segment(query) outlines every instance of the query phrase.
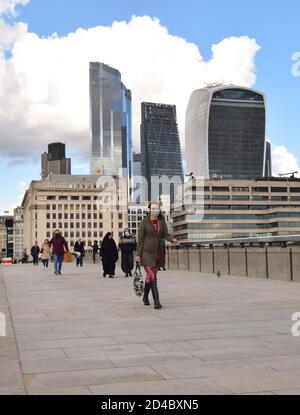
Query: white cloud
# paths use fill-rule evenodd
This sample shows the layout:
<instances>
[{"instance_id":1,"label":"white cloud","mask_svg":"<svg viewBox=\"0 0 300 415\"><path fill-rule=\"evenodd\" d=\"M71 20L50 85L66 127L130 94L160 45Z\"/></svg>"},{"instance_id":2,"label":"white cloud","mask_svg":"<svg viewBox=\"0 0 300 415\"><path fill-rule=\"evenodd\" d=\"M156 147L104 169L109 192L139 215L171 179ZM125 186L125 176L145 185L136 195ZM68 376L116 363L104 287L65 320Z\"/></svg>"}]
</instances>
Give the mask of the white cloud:
<instances>
[{"instance_id":1,"label":"white cloud","mask_svg":"<svg viewBox=\"0 0 300 415\"><path fill-rule=\"evenodd\" d=\"M49 141L58 139L67 143L68 148L88 158L89 144L89 112L88 65L90 61L104 62L120 70L123 82L133 92L133 137L136 148L139 141L140 105L142 101L149 101L176 104L182 143L184 146L184 127L186 106L192 91L202 86L207 82L223 80L246 86L252 86L255 82L255 57L259 47L254 39L245 36L228 38L212 46L212 58L208 61L204 61L198 46L182 38L170 34L167 29L160 24L159 20L145 16L132 18L129 22L115 22L109 27L99 26L86 30L80 29L61 38L56 35L46 38L41 38L36 34L28 32L27 26L21 23L9 28L9 42L13 42L11 59L2 62L5 70L0 78L0 154L14 162L19 159L37 158Z\"/></svg>"},{"instance_id":2,"label":"white cloud","mask_svg":"<svg viewBox=\"0 0 300 415\"><path fill-rule=\"evenodd\" d=\"M285 146L281 145L282 146L277 146L272 149L272 157L273 171L273 175L292 173L296 171L300 173L300 168L298 162L296 158ZM300 177L299 173L297 176Z\"/></svg>"},{"instance_id":3,"label":"white cloud","mask_svg":"<svg viewBox=\"0 0 300 415\"><path fill-rule=\"evenodd\" d=\"M16 14L16 6L19 5L24 5L28 4L30 0L0 0L0 15L5 15L3 14L15 16Z\"/></svg>"},{"instance_id":4,"label":"white cloud","mask_svg":"<svg viewBox=\"0 0 300 415\"><path fill-rule=\"evenodd\" d=\"M18 182L17 187L17 191L18 195L17 196L11 205L9 207L8 205L3 203L0 200L0 214L3 214L4 211L8 211L11 215L13 214L13 210L18 206L21 206L25 193L29 186L29 182L26 182L22 180Z\"/></svg>"}]
</instances>

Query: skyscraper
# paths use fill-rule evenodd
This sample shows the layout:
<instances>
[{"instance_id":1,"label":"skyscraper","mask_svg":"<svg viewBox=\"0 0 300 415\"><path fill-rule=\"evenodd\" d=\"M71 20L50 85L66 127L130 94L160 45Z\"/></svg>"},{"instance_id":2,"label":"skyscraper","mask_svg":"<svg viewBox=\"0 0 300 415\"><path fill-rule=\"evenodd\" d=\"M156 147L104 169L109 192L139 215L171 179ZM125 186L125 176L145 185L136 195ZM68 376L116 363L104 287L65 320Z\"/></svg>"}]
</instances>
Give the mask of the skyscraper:
<instances>
[{"instance_id":1,"label":"skyscraper","mask_svg":"<svg viewBox=\"0 0 300 415\"><path fill-rule=\"evenodd\" d=\"M189 171L206 179L220 177L231 179L254 179L263 176L264 171L265 155L266 108L264 95L257 91L243 87L231 86L211 86L193 92L188 105L186 116L186 143L187 165Z\"/></svg>"},{"instance_id":2,"label":"skyscraper","mask_svg":"<svg viewBox=\"0 0 300 415\"><path fill-rule=\"evenodd\" d=\"M151 199L151 178L154 176L166 176L170 178L178 175L183 181L183 174L182 159L176 112L176 106L153 103L142 103L141 145L142 165L142 176L146 178L148 182L148 198Z\"/></svg>"},{"instance_id":3,"label":"skyscraper","mask_svg":"<svg viewBox=\"0 0 300 415\"><path fill-rule=\"evenodd\" d=\"M71 159L66 157L66 148L65 144L61 143L52 143L48 145L48 153L43 153L41 157L41 175L43 179L48 178L49 174L58 175L71 175Z\"/></svg>"},{"instance_id":4,"label":"skyscraper","mask_svg":"<svg viewBox=\"0 0 300 415\"><path fill-rule=\"evenodd\" d=\"M121 81L121 75L119 71L102 63L96 62L90 62L90 114L91 118L90 122L91 134L91 175L119 175L121 169L128 169L124 172L130 178L132 174L132 120L131 97L131 91L126 88Z\"/></svg>"},{"instance_id":5,"label":"skyscraper","mask_svg":"<svg viewBox=\"0 0 300 415\"><path fill-rule=\"evenodd\" d=\"M267 141L266 140L266 145L265 162L265 177L272 177L272 146L271 142Z\"/></svg>"}]
</instances>

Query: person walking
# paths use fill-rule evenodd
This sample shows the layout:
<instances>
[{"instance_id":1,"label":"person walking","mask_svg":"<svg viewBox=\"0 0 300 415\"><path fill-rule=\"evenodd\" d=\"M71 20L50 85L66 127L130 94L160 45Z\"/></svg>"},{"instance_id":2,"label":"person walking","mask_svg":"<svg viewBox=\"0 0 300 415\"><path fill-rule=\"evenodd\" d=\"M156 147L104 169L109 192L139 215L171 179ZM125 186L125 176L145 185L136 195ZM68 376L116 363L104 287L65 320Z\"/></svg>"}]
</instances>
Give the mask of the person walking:
<instances>
[{"instance_id":1,"label":"person walking","mask_svg":"<svg viewBox=\"0 0 300 415\"><path fill-rule=\"evenodd\" d=\"M118 260L118 251L117 246L113 238L112 232L108 232L105 236L101 245L100 252L100 259L102 260L103 268L103 277L106 277L106 275L109 275L109 278L114 278L115 274L115 271L116 263Z\"/></svg>"},{"instance_id":2,"label":"person walking","mask_svg":"<svg viewBox=\"0 0 300 415\"><path fill-rule=\"evenodd\" d=\"M84 244L80 238L76 241L76 242L74 246L74 251L79 253L81 255L76 256L76 262L77 268L80 264L80 267L83 267L83 260L85 256L85 249Z\"/></svg>"},{"instance_id":3,"label":"person walking","mask_svg":"<svg viewBox=\"0 0 300 415\"><path fill-rule=\"evenodd\" d=\"M37 242L36 242L34 246L32 246L31 251L31 255L33 259L33 264L34 266L38 266L39 260L40 249Z\"/></svg>"},{"instance_id":4,"label":"person walking","mask_svg":"<svg viewBox=\"0 0 300 415\"><path fill-rule=\"evenodd\" d=\"M119 248L121 252L121 266L122 270L124 273L126 278L131 277L132 277L132 271L134 267L134 258L133 254L135 250L136 252L137 246L136 241L131 235L129 229L125 229L122 237L119 244Z\"/></svg>"},{"instance_id":5,"label":"person walking","mask_svg":"<svg viewBox=\"0 0 300 415\"><path fill-rule=\"evenodd\" d=\"M65 252L69 252L69 250L67 242L60 231L61 230L56 230L54 234L54 236L51 240L49 244L53 254L54 262L54 273L57 275L61 275L63 260Z\"/></svg>"},{"instance_id":6,"label":"person walking","mask_svg":"<svg viewBox=\"0 0 300 415\"><path fill-rule=\"evenodd\" d=\"M172 237L169 232L164 218L161 212L159 204L152 201L148 206L149 210L149 214L141 223L138 234L138 244L136 262L144 266L146 273L146 278L144 292L143 301L146 306L150 306L149 297L150 290L151 290L154 302L154 308L158 309L162 308L159 297L159 293L157 283L157 276L158 270L163 261L163 241L166 240L175 244L177 244L177 240Z\"/></svg>"},{"instance_id":7,"label":"person walking","mask_svg":"<svg viewBox=\"0 0 300 415\"><path fill-rule=\"evenodd\" d=\"M96 261L96 258L99 251L99 248L98 241L95 241L93 247L92 245L93 253L93 262L95 265Z\"/></svg>"},{"instance_id":8,"label":"person walking","mask_svg":"<svg viewBox=\"0 0 300 415\"><path fill-rule=\"evenodd\" d=\"M44 268L44 269L48 269L49 265L49 261L51 257L51 252L48 239L46 239L43 244L41 248L42 264L43 262Z\"/></svg>"}]
</instances>

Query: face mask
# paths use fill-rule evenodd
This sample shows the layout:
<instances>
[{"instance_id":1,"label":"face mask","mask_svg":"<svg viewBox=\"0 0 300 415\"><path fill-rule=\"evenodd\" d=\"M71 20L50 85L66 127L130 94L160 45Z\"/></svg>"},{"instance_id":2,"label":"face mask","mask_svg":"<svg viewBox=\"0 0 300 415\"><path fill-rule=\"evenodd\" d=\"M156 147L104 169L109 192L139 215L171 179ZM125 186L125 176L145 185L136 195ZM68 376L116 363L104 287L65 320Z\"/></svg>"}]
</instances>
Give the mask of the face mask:
<instances>
[{"instance_id":1,"label":"face mask","mask_svg":"<svg viewBox=\"0 0 300 415\"><path fill-rule=\"evenodd\" d=\"M158 217L160 213L160 210L158 209L151 209L151 215L154 217Z\"/></svg>"},{"instance_id":2,"label":"face mask","mask_svg":"<svg viewBox=\"0 0 300 415\"><path fill-rule=\"evenodd\" d=\"M124 234L127 238L128 237L130 236L129 232L125 232Z\"/></svg>"}]
</instances>

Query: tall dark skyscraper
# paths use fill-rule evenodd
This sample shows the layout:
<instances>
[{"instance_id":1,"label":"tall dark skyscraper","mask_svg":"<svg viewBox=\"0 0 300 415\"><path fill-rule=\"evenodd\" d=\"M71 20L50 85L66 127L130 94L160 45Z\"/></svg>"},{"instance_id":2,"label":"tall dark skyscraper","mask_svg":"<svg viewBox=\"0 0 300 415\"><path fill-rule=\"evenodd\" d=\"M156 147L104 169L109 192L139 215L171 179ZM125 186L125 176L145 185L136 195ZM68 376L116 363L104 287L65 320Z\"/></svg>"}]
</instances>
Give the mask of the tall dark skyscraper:
<instances>
[{"instance_id":1,"label":"tall dark skyscraper","mask_svg":"<svg viewBox=\"0 0 300 415\"><path fill-rule=\"evenodd\" d=\"M148 182L148 198L151 199L151 176L166 176L170 178L178 175L183 181L183 176L182 157L178 129L176 113L176 106L153 103L142 103L141 145L142 165L142 176L146 178Z\"/></svg>"},{"instance_id":2,"label":"tall dark skyscraper","mask_svg":"<svg viewBox=\"0 0 300 415\"><path fill-rule=\"evenodd\" d=\"M267 141L266 144L265 162L265 177L272 177L272 146L271 142Z\"/></svg>"},{"instance_id":3,"label":"tall dark skyscraper","mask_svg":"<svg viewBox=\"0 0 300 415\"><path fill-rule=\"evenodd\" d=\"M132 173L132 114L131 91L127 89L121 81L121 75L119 71L102 63L96 62L90 62L90 108L91 148L91 175L119 175L121 169L127 169L127 174L130 179Z\"/></svg>"},{"instance_id":4,"label":"tall dark skyscraper","mask_svg":"<svg viewBox=\"0 0 300 415\"><path fill-rule=\"evenodd\" d=\"M266 105L264 95L257 91L241 87L231 86L213 86L194 91L189 102L186 115L186 143L187 165L189 171L206 179L220 177L231 179L253 179L263 177L265 160Z\"/></svg>"},{"instance_id":5,"label":"tall dark skyscraper","mask_svg":"<svg viewBox=\"0 0 300 415\"><path fill-rule=\"evenodd\" d=\"M43 179L48 177L49 174L58 175L71 175L71 159L66 157L66 148L65 144L61 143L52 143L48 145L48 153L43 153L41 159L41 163L42 169L41 175Z\"/></svg>"}]
</instances>

